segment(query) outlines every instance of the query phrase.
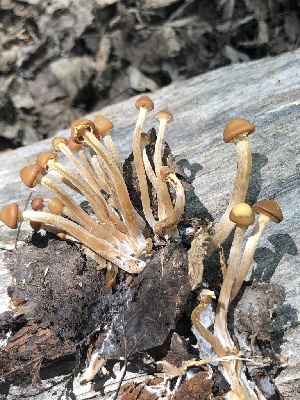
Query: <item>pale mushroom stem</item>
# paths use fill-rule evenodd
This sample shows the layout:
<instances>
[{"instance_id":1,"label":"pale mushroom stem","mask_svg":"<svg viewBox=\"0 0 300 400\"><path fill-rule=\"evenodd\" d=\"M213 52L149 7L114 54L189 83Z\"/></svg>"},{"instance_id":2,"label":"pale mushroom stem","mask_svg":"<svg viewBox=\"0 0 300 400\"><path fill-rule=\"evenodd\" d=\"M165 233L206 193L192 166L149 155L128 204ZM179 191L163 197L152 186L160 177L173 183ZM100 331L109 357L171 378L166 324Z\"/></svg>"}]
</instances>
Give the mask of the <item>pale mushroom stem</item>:
<instances>
[{"instance_id":1,"label":"pale mushroom stem","mask_svg":"<svg viewBox=\"0 0 300 400\"><path fill-rule=\"evenodd\" d=\"M184 189L180 181L175 174L170 168L166 167L161 167L161 171L160 174L164 180L168 182L172 185L175 190L176 194L176 198L174 207L170 216L161 221L157 222L154 226L154 232L156 233L164 229L173 228L173 236L176 236L177 225L181 218L184 211L185 203L185 196Z\"/></svg>"},{"instance_id":2,"label":"pale mushroom stem","mask_svg":"<svg viewBox=\"0 0 300 400\"><path fill-rule=\"evenodd\" d=\"M160 175L160 170L162 166L163 148L163 143L165 131L167 123L168 123L166 119L162 119L159 124L159 129L155 145L154 156L154 161L155 173L157 178L157 182L156 189L157 187L158 209L158 216L160 221L166 218L172 214L173 210L172 202L168 190L167 185L162 179Z\"/></svg>"},{"instance_id":3,"label":"pale mushroom stem","mask_svg":"<svg viewBox=\"0 0 300 400\"><path fill-rule=\"evenodd\" d=\"M62 143L57 144L55 148L56 151L60 151L70 160L82 177L93 190L98 194L99 192L99 186L98 184L92 175L86 167L81 164L81 163L71 151L66 144ZM57 137L53 140L58 139Z\"/></svg>"},{"instance_id":4,"label":"pale mushroom stem","mask_svg":"<svg viewBox=\"0 0 300 400\"><path fill-rule=\"evenodd\" d=\"M133 138L133 143L132 145L134 161L136 172L139 184L140 191L143 210L146 220L152 229L156 221L155 220L152 211L150 201L147 178L146 176L142 153L143 153L143 148L146 144L145 141L141 140L142 130L146 115L148 111L146 108L140 106L138 119L135 128Z\"/></svg>"},{"instance_id":5,"label":"pale mushroom stem","mask_svg":"<svg viewBox=\"0 0 300 400\"><path fill-rule=\"evenodd\" d=\"M120 156L112 139L110 132L108 131L103 137L103 141L105 146L114 160L120 171L122 172L122 162Z\"/></svg>"},{"instance_id":6,"label":"pale mushroom stem","mask_svg":"<svg viewBox=\"0 0 300 400\"><path fill-rule=\"evenodd\" d=\"M86 213L73 199L66 191L57 185L51 180L39 174L36 183L39 183L54 193L63 203L71 212L74 220L83 227L95 235L118 247L120 246L125 252L130 254L134 252L134 248L125 246L111 234L103 226L99 224Z\"/></svg>"},{"instance_id":7,"label":"pale mushroom stem","mask_svg":"<svg viewBox=\"0 0 300 400\"><path fill-rule=\"evenodd\" d=\"M255 399L253 390L250 387L240 367L242 361L236 360L230 361L222 361L221 363L224 369L223 375L231 386L230 399L235 400L251 400ZM202 337L210 344L218 357L224 357L230 354L226 348L225 349L218 337L211 333L208 329L204 327L201 321L200 315L206 308L212 299L210 295L202 294L208 291L205 289L199 294L198 299L200 302L198 306L193 310L191 318L193 324Z\"/></svg>"},{"instance_id":8,"label":"pale mushroom stem","mask_svg":"<svg viewBox=\"0 0 300 400\"><path fill-rule=\"evenodd\" d=\"M124 219L124 221L131 239L136 242L139 253L140 252L144 251L145 247L147 244L145 239L141 232L136 220L133 205L132 205L124 179L119 170L116 166L114 161L101 144L95 137L92 133L86 131L84 136L84 140L103 160L109 170L120 205L120 210Z\"/></svg>"},{"instance_id":9,"label":"pale mushroom stem","mask_svg":"<svg viewBox=\"0 0 300 400\"><path fill-rule=\"evenodd\" d=\"M233 284L236 276L238 265L240 255L243 242L244 234L246 228L241 226L237 226L231 248L228 263L228 267L222 285L219 297L216 311L216 315L214 328L215 334L219 339L224 347L233 348L234 344L229 334L227 324L227 318L228 310L230 302L230 296Z\"/></svg>"},{"instance_id":10,"label":"pale mushroom stem","mask_svg":"<svg viewBox=\"0 0 300 400\"><path fill-rule=\"evenodd\" d=\"M86 198L90 204L93 209L98 220L105 230L114 237L118 239L121 243L123 242L130 246L133 252L138 251L134 243L125 233L127 232L125 224L121 220L107 204L101 192L97 194L86 184L86 182L63 165L56 161L49 160L48 165L50 172L52 169L58 173L62 176L68 179L74 186L78 187L81 192Z\"/></svg>"},{"instance_id":11,"label":"pale mushroom stem","mask_svg":"<svg viewBox=\"0 0 300 400\"><path fill-rule=\"evenodd\" d=\"M231 302L239 292L241 288L245 278L250 268L254 255L256 249L259 241L266 226L270 220L268 216L261 214L251 234L246 243L243 254L234 284L233 284L230 297L231 297Z\"/></svg>"},{"instance_id":12,"label":"pale mushroom stem","mask_svg":"<svg viewBox=\"0 0 300 400\"><path fill-rule=\"evenodd\" d=\"M236 142L236 148L238 156L238 167L233 189L230 199L229 203L222 217L215 227L214 229L214 233L212 237L212 241L209 246L207 256L211 255L215 251L217 247L223 243L230 234L235 224L229 220L229 214L231 210L236 204L245 202L246 197L249 184L250 177L252 165L252 157L250 149L248 144L248 140L247 136L245 136Z\"/></svg>"}]
</instances>

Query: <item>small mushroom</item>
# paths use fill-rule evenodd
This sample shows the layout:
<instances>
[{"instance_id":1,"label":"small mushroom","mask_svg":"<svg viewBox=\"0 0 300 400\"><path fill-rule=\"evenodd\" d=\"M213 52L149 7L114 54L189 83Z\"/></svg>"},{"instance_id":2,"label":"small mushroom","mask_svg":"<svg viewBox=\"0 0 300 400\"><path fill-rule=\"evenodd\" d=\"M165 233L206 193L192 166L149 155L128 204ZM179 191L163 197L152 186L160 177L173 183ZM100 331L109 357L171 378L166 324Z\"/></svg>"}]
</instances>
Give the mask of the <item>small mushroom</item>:
<instances>
[{"instance_id":1,"label":"small mushroom","mask_svg":"<svg viewBox=\"0 0 300 400\"><path fill-rule=\"evenodd\" d=\"M238 157L238 167L233 189L227 209L220 220L216 225L214 229L214 234L212 237L212 243L209 248L208 255L212 253L219 245L223 243L230 234L235 224L229 219L229 214L232 208L237 204L245 201L248 188L252 165L252 157L248 142L248 135L252 133L255 129L255 125L247 120L239 118L229 121L224 130L223 137L225 143L231 142L235 144Z\"/></svg>"},{"instance_id":2,"label":"small mushroom","mask_svg":"<svg viewBox=\"0 0 300 400\"><path fill-rule=\"evenodd\" d=\"M172 202L168 190L166 183L162 179L160 175L160 170L162 166L163 148L163 143L165 132L166 126L169 122L173 121L173 115L167 110L162 110L156 114L156 118L159 122L159 128L156 140L154 152L154 163L155 173L157 177L157 186L158 208L158 212L159 220L162 220L171 215L173 211Z\"/></svg>"},{"instance_id":3,"label":"small mushroom","mask_svg":"<svg viewBox=\"0 0 300 400\"><path fill-rule=\"evenodd\" d=\"M114 127L113 123L108 119L101 115L99 115L95 117L94 122L93 120L96 130L96 131L103 139L105 146L111 155L120 170L122 170L122 164L121 159L113 141L110 134L110 130Z\"/></svg>"},{"instance_id":4,"label":"small mushroom","mask_svg":"<svg viewBox=\"0 0 300 400\"><path fill-rule=\"evenodd\" d=\"M181 218L184 211L185 201L185 196L184 189L180 181L170 167L163 166L160 170L160 174L162 179L167 182L171 184L175 190L176 196L175 204L171 214L163 220L157 222L154 226L154 232L156 233L165 229L173 228L177 229L177 225Z\"/></svg>"},{"instance_id":5,"label":"small mushroom","mask_svg":"<svg viewBox=\"0 0 300 400\"><path fill-rule=\"evenodd\" d=\"M227 327L227 319L228 309L230 302L230 296L237 272L239 259L240 255L245 231L248 226L253 224L255 219L255 215L251 207L245 203L239 203L230 210L229 218L236 226L235 233L230 251L228 262L228 267L222 285L217 306L215 324L215 333L224 347L232 348L234 346Z\"/></svg>"},{"instance_id":6,"label":"small mushroom","mask_svg":"<svg viewBox=\"0 0 300 400\"><path fill-rule=\"evenodd\" d=\"M145 217L150 227L153 228L155 221L151 208L149 192L147 180L143 158L143 148L146 144L146 141L142 137L142 129L145 119L147 112L152 110L154 107L152 100L147 96L143 96L136 101L136 106L139 110L139 115L136 124L134 132L132 146L134 161L135 168L139 184L140 191L141 195L141 200Z\"/></svg>"},{"instance_id":7,"label":"small mushroom","mask_svg":"<svg viewBox=\"0 0 300 400\"><path fill-rule=\"evenodd\" d=\"M283 218L282 212L278 204L273 200L263 200L256 203L252 206L253 211L257 214L259 214L259 217L250 236L247 241L245 247L236 278L232 288L231 295L231 301L235 298L239 291L241 287L249 269L253 260L254 254L257 247L258 242L265 228L270 221L277 223L281 222Z\"/></svg>"}]
</instances>

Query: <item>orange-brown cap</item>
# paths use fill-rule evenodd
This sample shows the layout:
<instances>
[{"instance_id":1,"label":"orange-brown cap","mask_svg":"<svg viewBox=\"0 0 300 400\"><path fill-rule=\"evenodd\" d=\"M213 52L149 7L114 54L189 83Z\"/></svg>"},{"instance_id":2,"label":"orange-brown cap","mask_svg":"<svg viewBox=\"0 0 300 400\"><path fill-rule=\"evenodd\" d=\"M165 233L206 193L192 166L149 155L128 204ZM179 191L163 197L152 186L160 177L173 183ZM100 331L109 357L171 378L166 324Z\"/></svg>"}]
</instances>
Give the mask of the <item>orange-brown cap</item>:
<instances>
[{"instance_id":1,"label":"orange-brown cap","mask_svg":"<svg viewBox=\"0 0 300 400\"><path fill-rule=\"evenodd\" d=\"M244 226L248 226L253 224L255 219L255 215L252 209L248 204L244 203L240 203L235 206L234 206L230 212L229 217L230 220L238 225Z\"/></svg>"},{"instance_id":2,"label":"orange-brown cap","mask_svg":"<svg viewBox=\"0 0 300 400\"><path fill-rule=\"evenodd\" d=\"M66 138L62 137L55 137L52 141L52 145L55 151L58 152L60 151L60 146L61 144L66 145L67 145L68 141Z\"/></svg>"},{"instance_id":3,"label":"orange-brown cap","mask_svg":"<svg viewBox=\"0 0 300 400\"><path fill-rule=\"evenodd\" d=\"M152 111L154 108L154 104L152 100L146 95L144 95L137 99L137 100L135 104L136 108L139 109L142 107L146 109L148 111Z\"/></svg>"},{"instance_id":4,"label":"orange-brown cap","mask_svg":"<svg viewBox=\"0 0 300 400\"><path fill-rule=\"evenodd\" d=\"M94 120L95 130L100 136L105 135L106 132L110 130L114 127L114 125L110 120L105 117L101 115L97 115Z\"/></svg>"},{"instance_id":5,"label":"orange-brown cap","mask_svg":"<svg viewBox=\"0 0 300 400\"><path fill-rule=\"evenodd\" d=\"M30 225L33 230L38 231L41 229L42 223L40 222L34 221L30 221Z\"/></svg>"},{"instance_id":6,"label":"orange-brown cap","mask_svg":"<svg viewBox=\"0 0 300 400\"><path fill-rule=\"evenodd\" d=\"M273 200L263 200L256 203L252 206L253 211L258 214L262 213L266 215L274 222L279 223L283 220L283 216L282 211L277 203Z\"/></svg>"},{"instance_id":7,"label":"orange-brown cap","mask_svg":"<svg viewBox=\"0 0 300 400\"><path fill-rule=\"evenodd\" d=\"M164 120L168 121L166 122L168 123L172 121L173 121L173 117L172 113L165 109L160 111L156 114L156 119L159 121Z\"/></svg>"},{"instance_id":8,"label":"orange-brown cap","mask_svg":"<svg viewBox=\"0 0 300 400\"><path fill-rule=\"evenodd\" d=\"M251 134L255 129L255 125L249 121L241 118L237 118L230 121L229 121L225 127L223 134L223 139L226 144L238 136L242 134Z\"/></svg>"},{"instance_id":9,"label":"orange-brown cap","mask_svg":"<svg viewBox=\"0 0 300 400\"><path fill-rule=\"evenodd\" d=\"M44 199L40 197L36 198L34 198L31 202L31 206L32 210L37 211L41 210L44 204Z\"/></svg>"},{"instance_id":10,"label":"orange-brown cap","mask_svg":"<svg viewBox=\"0 0 300 400\"><path fill-rule=\"evenodd\" d=\"M95 131L95 127L94 123L90 120L84 119L80 119L82 120L76 120L71 123L71 136L73 140L77 143L81 143L84 139L84 134L87 132L94 133L97 137L97 133Z\"/></svg>"},{"instance_id":11,"label":"orange-brown cap","mask_svg":"<svg viewBox=\"0 0 300 400\"><path fill-rule=\"evenodd\" d=\"M20 177L23 182L27 187L32 188L36 185L36 179L39 173L40 173L44 170L37 164L31 164L24 167L20 170Z\"/></svg>"},{"instance_id":12,"label":"orange-brown cap","mask_svg":"<svg viewBox=\"0 0 300 400\"><path fill-rule=\"evenodd\" d=\"M81 143L76 143L71 136L68 141L68 146L71 151L77 151L81 149L83 144Z\"/></svg>"},{"instance_id":13,"label":"orange-brown cap","mask_svg":"<svg viewBox=\"0 0 300 400\"><path fill-rule=\"evenodd\" d=\"M12 203L4 208L0 213L0 220L10 228L12 229L16 229L18 226L18 219L19 207L17 203Z\"/></svg>"},{"instance_id":14,"label":"orange-brown cap","mask_svg":"<svg viewBox=\"0 0 300 400\"><path fill-rule=\"evenodd\" d=\"M48 200L48 207L51 213L58 215L61 213L64 206L64 205L61 200L57 197L53 197Z\"/></svg>"},{"instance_id":15,"label":"orange-brown cap","mask_svg":"<svg viewBox=\"0 0 300 400\"><path fill-rule=\"evenodd\" d=\"M40 152L37 157L36 164L40 166L42 169L47 171L48 167L48 165L47 165L49 161L56 161L58 157L59 156L55 153L47 152Z\"/></svg>"}]
</instances>

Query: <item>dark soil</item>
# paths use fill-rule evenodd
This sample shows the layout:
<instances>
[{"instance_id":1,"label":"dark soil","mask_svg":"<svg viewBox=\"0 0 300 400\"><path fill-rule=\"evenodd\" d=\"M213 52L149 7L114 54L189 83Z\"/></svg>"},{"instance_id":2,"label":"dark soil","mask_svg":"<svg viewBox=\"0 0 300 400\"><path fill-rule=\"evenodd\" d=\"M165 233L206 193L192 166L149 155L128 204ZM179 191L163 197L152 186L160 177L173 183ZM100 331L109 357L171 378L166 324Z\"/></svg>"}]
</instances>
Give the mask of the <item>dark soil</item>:
<instances>
[{"instance_id":1,"label":"dark soil","mask_svg":"<svg viewBox=\"0 0 300 400\"><path fill-rule=\"evenodd\" d=\"M140 92L151 91L174 82L188 78L222 66L276 55L299 47L299 1L293 0L220 1L194 0L185 1L177 0L124 0L55 2L10 0L2 1L0 13L0 40L2 51L0 55L0 113L1 149L11 148L37 141L67 127L71 121L92 110L99 110L105 105L127 98Z\"/></svg>"}]
</instances>

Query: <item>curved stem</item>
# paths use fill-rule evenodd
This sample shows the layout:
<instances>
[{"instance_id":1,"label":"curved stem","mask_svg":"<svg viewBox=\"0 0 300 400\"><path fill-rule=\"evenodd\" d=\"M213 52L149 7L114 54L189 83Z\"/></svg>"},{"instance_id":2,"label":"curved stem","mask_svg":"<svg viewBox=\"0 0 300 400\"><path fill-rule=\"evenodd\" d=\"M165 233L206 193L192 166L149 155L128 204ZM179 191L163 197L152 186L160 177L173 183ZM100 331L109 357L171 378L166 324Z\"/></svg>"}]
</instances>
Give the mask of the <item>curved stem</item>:
<instances>
[{"instance_id":1,"label":"curved stem","mask_svg":"<svg viewBox=\"0 0 300 400\"><path fill-rule=\"evenodd\" d=\"M227 317L230 300L231 291L233 286L237 271L239 259L241 251L245 229L244 227L237 225L229 256L228 265L227 271L221 287L216 313L215 325L214 327L216 336L218 337L224 347L228 347L230 349L234 347L234 344L232 340L228 331L227 322Z\"/></svg>"},{"instance_id":2,"label":"curved stem","mask_svg":"<svg viewBox=\"0 0 300 400\"><path fill-rule=\"evenodd\" d=\"M222 217L215 227L213 236L212 237L212 241L208 249L208 256L214 252L218 246L222 244L230 234L235 224L229 220L229 214L231 210L236 204L245 202L249 183L252 165L252 157L248 142L248 138L244 136L237 140L235 144L238 157L238 167L233 189L229 203Z\"/></svg>"}]
</instances>

